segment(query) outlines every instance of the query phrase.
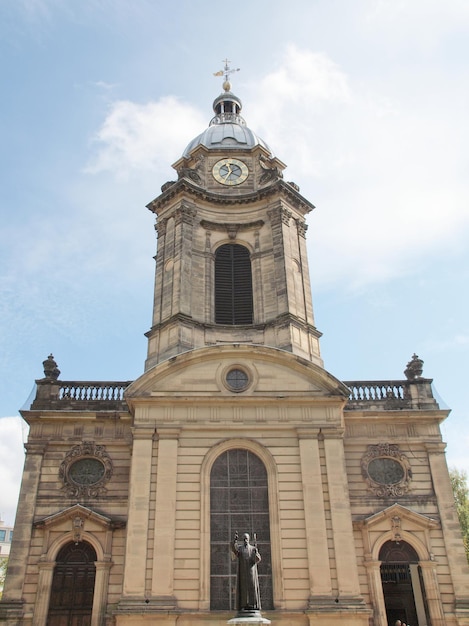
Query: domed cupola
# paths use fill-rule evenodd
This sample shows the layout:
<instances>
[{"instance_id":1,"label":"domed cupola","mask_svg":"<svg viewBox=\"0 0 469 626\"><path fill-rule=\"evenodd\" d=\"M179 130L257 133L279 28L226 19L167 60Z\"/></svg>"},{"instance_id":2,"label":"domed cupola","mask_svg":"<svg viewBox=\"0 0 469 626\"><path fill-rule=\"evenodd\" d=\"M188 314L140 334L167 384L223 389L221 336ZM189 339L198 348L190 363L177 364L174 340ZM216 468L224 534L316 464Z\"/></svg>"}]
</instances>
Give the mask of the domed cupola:
<instances>
[{"instance_id":1,"label":"domed cupola","mask_svg":"<svg viewBox=\"0 0 469 626\"><path fill-rule=\"evenodd\" d=\"M214 100L213 107L215 115L211 120L208 128L190 142L184 151L182 157L187 159L194 149L201 145L210 150L219 150L225 147L232 149L250 150L256 146L260 145L273 157L272 151L264 141L248 128L244 119L240 114L242 107L241 100L231 92L231 85L226 76L227 68L225 68L225 80L223 84L224 91Z\"/></svg>"},{"instance_id":2,"label":"domed cupola","mask_svg":"<svg viewBox=\"0 0 469 626\"><path fill-rule=\"evenodd\" d=\"M174 194L176 182L182 181L185 186L189 184L191 188L223 196L249 195L274 184L283 178L283 171L286 166L273 153L269 146L247 126L241 114L242 102L231 90L231 85L228 79L230 74L236 70L230 69L226 61L224 70L216 73L215 76L224 76L223 91L213 102L214 117L210 121L208 128L189 143L181 157L172 165L178 176L178 181L169 181L162 186L162 192Z\"/></svg>"}]
</instances>

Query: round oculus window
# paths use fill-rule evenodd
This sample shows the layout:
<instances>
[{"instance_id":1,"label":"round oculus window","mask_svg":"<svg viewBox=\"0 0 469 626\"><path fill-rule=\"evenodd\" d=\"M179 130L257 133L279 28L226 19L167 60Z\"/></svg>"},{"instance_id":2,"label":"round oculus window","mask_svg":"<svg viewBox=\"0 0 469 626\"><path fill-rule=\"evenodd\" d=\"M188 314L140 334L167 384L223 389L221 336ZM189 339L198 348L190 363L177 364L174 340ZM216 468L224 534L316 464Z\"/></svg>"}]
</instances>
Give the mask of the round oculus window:
<instances>
[{"instance_id":1,"label":"round oculus window","mask_svg":"<svg viewBox=\"0 0 469 626\"><path fill-rule=\"evenodd\" d=\"M105 466L99 459L93 458L84 458L76 461L71 465L68 471L69 478L77 485L93 485L99 482L104 477L105 471Z\"/></svg>"},{"instance_id":2,"label":"round oculus window","mask_svg":"<svg viewBox=\"0 0 469 626\"><path fill-rule=\"evenodd\" d=\"M385 485L390 485L399 483L405 478L405 471L403 466L395 459L384 457L376 458L370 461L367 467L368 473L371 479L380 484Z\"/></svg>"},{"instance_id":3,"label":"round oculus window","mask_svg":"<svg viewBox=\"0 0 469 626\"><path fill-rule=\"evenodd\" d=\"M246 372L242 370L237 368L233 368L227 373L226 378L226 383L229 388L233 391L243 391L248 386L249 382L249 377Z\"/></svg>"}]
</instances>

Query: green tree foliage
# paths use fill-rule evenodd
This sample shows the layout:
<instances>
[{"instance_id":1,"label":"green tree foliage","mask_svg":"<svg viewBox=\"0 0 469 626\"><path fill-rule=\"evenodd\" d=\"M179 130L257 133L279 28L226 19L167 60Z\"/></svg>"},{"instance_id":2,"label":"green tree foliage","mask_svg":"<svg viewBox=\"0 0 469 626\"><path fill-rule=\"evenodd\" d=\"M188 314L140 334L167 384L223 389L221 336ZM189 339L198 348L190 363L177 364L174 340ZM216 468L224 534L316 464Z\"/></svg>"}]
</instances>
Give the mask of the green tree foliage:
<instances>
[{"instance_id":1,"label":"green tree foliage","mask_svg":"<svg viewBox=\"0 0 469 626\"><path fill-rule=\"evenodd\" d=\"M469 563L469 489L467 476L466 472L455 469L450 469L450 477L458 516L462 531L464 544L468 561Z\"/></svg>"},{"instance_id":2,"label":"green tree foliage","mask_svg":"<svg viewBox=\"0 0 469 626\"><path fill-rule=\"evenodd\" d=\"M5 579L6 571L8 563L8 558L0 558L0 600L2 597L3 591L3 587Z\"/></svg>"}]
</instances>

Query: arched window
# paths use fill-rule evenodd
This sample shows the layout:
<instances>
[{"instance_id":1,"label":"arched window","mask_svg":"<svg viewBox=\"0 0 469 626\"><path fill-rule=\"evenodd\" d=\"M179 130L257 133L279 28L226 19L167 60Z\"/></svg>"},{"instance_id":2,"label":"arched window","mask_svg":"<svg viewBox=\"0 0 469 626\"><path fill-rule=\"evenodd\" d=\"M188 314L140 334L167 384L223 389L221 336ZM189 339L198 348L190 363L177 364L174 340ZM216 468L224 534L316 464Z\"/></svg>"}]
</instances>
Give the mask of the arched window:
<instances>
[{"instance_id":1,"label":"arched window","mask_svg":"<svg viewBox=\"0 0 469 626\"><path fill-rule=\"evenodd\" d=\"M379 554L381 576L388 623L393 624L398 620L410 624L420 624L419 615L425 615L427 611L420 570L418 564L419 558L413 547L405 541L387 541L382 547Z\"/></svg>"},{"instance_id":2,"label":"arched window","mask_svg":"<svg viewBox=\"0 0 469 626\"><path fill-rule=\"evenodd\" d=\"M262 560L258 566L259 581L262 609L273 609L273 604L268 491L267 474L264 464L256 455L246 449L230 449L219 456L213 464L210 479L210 492L211 562L210 566L211 596L210 606L212 610L236 610L236 581L237 563L231 559L230 546L236 531L241 539L245 531L251 535L251 543L254 543L254 532L257 536L257 544Z\"/></svg>"},{"instance_id":3,"label":"arched window","mask_svg":"<svg viewBox=\"0 0 469 626\"><path fill-rule=\"evenodd\" d=\"M48 626L89 626L91 622L96 571L95 562L97 558L96 552L90 544L83 542L76 544L72 542L65 545L58 554L54 571L48 617L47 622Z\"/></svg>"},{"instance_id":4,"label":"arched window","mask_svg":"<svg viewBox=\"0 0 469 626\"><path fill-rule=\"evenodd\" d=\"M225 244L218 248L215 255L215 322L219 324L237 325L253 323L253 303L251 263L248 248L238 244Z\"/></svg>"}]
</instances>

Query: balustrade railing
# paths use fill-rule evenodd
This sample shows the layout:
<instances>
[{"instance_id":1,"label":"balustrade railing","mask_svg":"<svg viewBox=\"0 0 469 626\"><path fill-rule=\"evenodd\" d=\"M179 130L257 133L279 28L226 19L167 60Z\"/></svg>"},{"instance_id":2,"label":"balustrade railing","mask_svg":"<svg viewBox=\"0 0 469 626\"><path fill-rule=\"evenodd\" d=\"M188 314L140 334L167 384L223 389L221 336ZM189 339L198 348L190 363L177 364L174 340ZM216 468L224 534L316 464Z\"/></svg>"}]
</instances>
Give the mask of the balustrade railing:
<instances>
[{"instance_id":1,"label":"balustrade railing","mask_svg":"<svg viewBox=\"0 0 469 626\"><path fill-rule=\"evenodd\" d=\"M243 117L236 113L227 112L223 113L220 113L211 119L209 126L221 124L226 123L234 123L239 125L246 126L246 123Z\"/></svg>"},{"instance_id":2,"label":"balustrade railing","mask_svg":"<svg viewBox=\"0 0 469 626\"><path fill-rule=\"evenodd\" d=\"M346 408L362 408L375 406L382 408L410 408L412 403L412 399L410 391L410 381L399 380L401 381L344 381L344 383L350 390L349 402Z\"/></svg>"},{"instance_id":3,"label":"balustrade railing","mask_svg":"<svg viewBox=\"0 0 469 626\"><path fill-rule=\"evenodd\" d=\"M65 381L46 379L37 382L37 390L36 397L32 404L30 409L56 410L60 409L69 410L127 410L125 399L125 391L133 381ZM346 406L346 410L394 410L420 408L438 408L438 404L434 398L431 389L431 380L419 379L420 380L378 381L343 381L350 391L350 395Z\"/></svg>"},{"instance_id":4,"label":"balustrade railing","mask_svg":"<svg viewBox=\"0 0 469 626\"><path fill-rule=\"evenodd\" d=\"M60 381L58 400L90 401L123 401L125 389L128 387L131 381L121 382L72 381Z\"/></svg>"},{"instance_id":5,"label":"balustrade railing","mask_svg":"<svg viewBox=\"0 0 469 626\"><path fill-rule=\"evenodd\" d=\"M127 407L124 397L124 392L132 381L64 381L44 379L37 381L37 391L35 399L31 405L31 409L52 410L126 411Z\"/></svg>"}]
</instances>

